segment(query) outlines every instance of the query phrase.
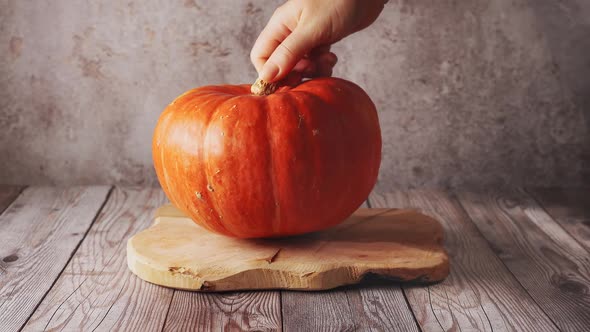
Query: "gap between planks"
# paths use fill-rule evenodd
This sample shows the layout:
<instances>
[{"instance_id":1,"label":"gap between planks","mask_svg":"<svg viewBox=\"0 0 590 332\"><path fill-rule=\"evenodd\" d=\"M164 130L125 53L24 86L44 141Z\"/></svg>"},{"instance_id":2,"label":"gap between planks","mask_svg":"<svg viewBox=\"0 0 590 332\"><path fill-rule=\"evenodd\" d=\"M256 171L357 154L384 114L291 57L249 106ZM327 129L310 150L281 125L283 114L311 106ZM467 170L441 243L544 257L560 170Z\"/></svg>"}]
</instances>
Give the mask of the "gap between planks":
<instances>
[{"instance_id":1,"label":"gap between planks","mask_svg":"<svg viewBox=\"0 0 590 332\"><path fill-rule=\"evenodd\" d=\"M116 187L113 191L80 247L67 265L64 271L24 328L25 331L38 331L43 329L88 330L99 329L158 331L162 328L164 315L171 300L172 290L143 282L129 272L125 263L125 251L126 239L147 226L152 222L155 210L167 201L160 189L137 189Z\"/></svg>"},{"instance_id":2,"label":"gap between planks","mask_svg":"<svg viewBox=\"0 0 590 332\"><path fill-rule=\"evenodd\" d=\"M415 208L438 219L445 229L445 243L451 257L451 274L445 281L426 287L415 287L404 285L404 291L420 325L423 330L471 330L475 329L484 331L503 330L557 331L555 326L490 248L489 244L481 235L469 217L458 202L445 193L432 190L413 190L405 192L373 193L370 199L373 206Z\"/></svg>"},{"instance_id":3,"label":"gap between planks","mask_svg":"<svg viewBox=\"0 0 590 332\"><path fill-rule=\"evenodd\" d=\"M426 307L422 307L419 305L417 305L417 298L409 295L416 295L416 290L412 288L404 287L403 291L401 294L404 300L406 306L412 306L416 307L416 310L409 310L412 316L411 317L415 324L420 324L419 320L422 320L422 324L426 323L424 322L424 315L420 312ZM482 294L479 295L480 291L477 286L473 291L474 291L473 295L478 295L474 299L479 302L479 306L483 312L484 315L490 327L492 327L492 325L495 320L490 321L490 317L489 317L487 312L492 308L492 310L496 304L495 302L489 303L489 300L481 301L485 299L481 298ZM283 305L286 300L283 295L293 292L278 292L278 302L279 306L278 315L279 313L278 320L278 325L270 324L276 326L275 329L280 329L289 330L290 327L294 327L287 324L285 324L285 319L283 319L285 314L284 310ZM172 313L173 304L176 300L177 296L173 293L168 302L167 308L167 313L165 319L162 323L161 328L165 329L169 321L168 315ZM438 306L441 299L436 292L431 294L431 290L429 287L428 292L429 299L431 303L433 302L435 306ZM441 209L440 205L435 204L434 209L430 208L430 210L435 212L435 216L439 212L448 217L450 216L445 212L444 205L442 209ZM345 290L345 299L347 303L348 309L348 315L353 312L350 308L351 298L347 292L351 290ZM237 298L234 297L231 301L230 307L230 311L233 311L233 306L239 299L240 295L237 295ZM455 326L455 323L460 323L465 321L462 317L456 318L456 317L450 320L454 322L452 326ZM447 309L439 308L438 311L440 313L444 313L448 308L450 311L451 305L450 307L449 299L447 299ZM443 285L433 285L432 290L438 291ZM82 243L87 241L88 230L83 241L80 241L78 245L78 250ZM523 315L523 311L522 313L517 311L510 313L512 315ZM67 264L63 266L70 265L72 259L74 256L73 254L69 259ZM352 327L360 327L356 322L352 322ZM88 229L94 225L96 221L96 216L95 216L90 227ZM493 243L487 243L493 250L494 248ZM63 269L61 273L56 279L56 280L60 278L63 274L64 270ZM234 312L234 314L238 314L242 315L246 312ZM105 199L101 208L102 209L108 200ZM359 290L353 289L353 293L357 294ZM471 223L475 222L471 218L467 218ZM443 318L441 326L442 325L447 323ZM518 280L514 274L510 273L512 277ZM192 295L188 297L194 299L193 293L188 293ZM220 296L224 296L216 293L213 297ZM480 238L483 234L478 230ZM361 301L369 302L361 297ZM519 287L525 289L520 285L522 285L519 280ZM226 322L232 322L234 320L230 319ZM452 271L454 270L455 266L453 263ZM459 296L458 301L461 302L461 298ZM97 217L100 213L100 212L96 213ZM505 269L506 265L502 264ZM44 300L49 292L45 295ZM538 318L543 321L542 317ZM362 311L366 309L360 308ZM462 210L465 207L461 206ZM527 291L527 295L531 296L530 295ZM436 320L439 319L435 316ZM424 205L423 203L418 205ZM311 303L308 300L307 303ZM457 303L453 303L454 306ZM399 204L395 206L400 206ZM74 250L74 255L76 252ZM211 293L207 295L212 295ZM226 326L231 326L230 324ZM460 327L462 325L457 325ZM495 317L496 319L499 317ZM503 319L507 317L501 318ZM499 313L502 314L502 312ZM286 314L289 315L289 313ZM487 242L489 241L484 241ZM272 291L275 292L277 291ZM354 305L354 300L353 303ZM493 309L492 311L493 314Z\"/></svg>"},{"instance_id":4,"label":"gap between planks","mask_svg":"<svg viewBox=\"0 0 590 332\"><path fill-rule=\"evenodd\" d=\"M109 199L111 194L113 190L113 187L110 187L106 196L104 200L101 205L97 211L90 224L84 233L82 237L72 252L66 263L64 265L62 269L57 276L49 288L37 304L27 319L22 325L19 330L20 332L24 328L35 312L54 286L63 273L70 262L78 250L80 246L86 237L92 226L96 221L102 210ZM46 330L47 326L43 329Z\"/></svg>"},{"instance_id":5,"label":"gap between planks","mask_svg":"<svg viewBox=\"0 0 590 332\"><path fill-rule=\"evenodd\" d=\"M458 195L459 200L477 227L490 244L498 256L537 304L560 329L567 331L583 330L590 325L590 295L587 290L590 289L590 260L588 260L588 251L556 221L524 190L506 190L483 194L470 192L463 192Z\"/></svg>"},{"instance_id":6,"label":"gap between planks","mask_svg":"<svg viewBox=\"0 0 590 332\"><path fill-rule=\"evenodd\" d=\"M555 221L575 240L590 253L590 187L582 187L580 188L525 188L526 192L533 197L538 205Z\"/></svg>"},{"instance_id":7,"label":"gap between planks","mask_svg":"<svg viewBox=\"0 0 590 332\"><path fill-rule=\"evenodd\" d=\"M18 330L27 321L60 274L82 239L82 234L87 231L108 193L109 187L81 187L67 188L27 187L0 216L0 240L3 244L2 255L10 254L11 260L4 259L3 275L0 275L0 296L4 298L3 309L0 313L0 330ZM6 296L8 288L13 289ZM13 295L15 288L20 291Z\"/></svg>"},{"instance_id":8,"label":"gap between planks","mask_svg":"<svg viewBox=\"0 0 590 332\"><path fill-rule=\"evenodd\" d=\"M154 210L165 202L165 197L160 189L134 191L116 188L84 240L56 282L25 326L24 330L38 331L46 327L50 329L89 329L104 328L150 330L156 331L174 329L174 324L180 322L194 322L197 328L210 321L219 322L221 326L259 329L267 327L276 331L281 324L279 292L241 292L233 294L204 294L176 291L144 282L130 273L124 261L124 248L120 245L126 243L125 239L152 223ZM250 305L258 303L260 311L249 309ZM110 256L102 259L94 254ZM198 316L199 312L205 314L202 320ZM220 319L210 320L211 314Z\"/></svg>"},{"instance_id":9,"label":"gap between planks","mask_svg":"<svg viewBox=\"0 0 590 332\"><path fill-rule=\"evenodd\" d=\"M422 330L414 312L410 303L404 287L400 287L402 292L403 297L405 301L407 307L410 312L413 319L415 323L417 330L422 331ZM368 208L374 208L371 204L369 197L365 202L365 206Z\"/></svg>"}]
</instances>

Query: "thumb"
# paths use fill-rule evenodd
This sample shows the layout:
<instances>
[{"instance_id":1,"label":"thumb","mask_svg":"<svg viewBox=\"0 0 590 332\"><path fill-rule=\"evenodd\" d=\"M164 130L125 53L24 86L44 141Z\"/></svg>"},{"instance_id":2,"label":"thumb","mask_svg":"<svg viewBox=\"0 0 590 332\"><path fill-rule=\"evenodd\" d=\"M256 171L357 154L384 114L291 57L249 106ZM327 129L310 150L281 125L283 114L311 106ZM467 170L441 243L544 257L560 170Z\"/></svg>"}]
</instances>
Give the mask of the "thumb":
<instances>
[{"instance_id":1,"label":"thumb","mask_svg":"<svg viewBox=\"0 0 590 332\"><path fill-rule=\"evenodd\" d=\"M317 45L313 35L300 28L296 28L293 32L286 37L276 48L263 66L259 75L262 80L269 82L275 82L284 78L293 68L297 63L302 58Z\"/></svg>"}]
</instances>

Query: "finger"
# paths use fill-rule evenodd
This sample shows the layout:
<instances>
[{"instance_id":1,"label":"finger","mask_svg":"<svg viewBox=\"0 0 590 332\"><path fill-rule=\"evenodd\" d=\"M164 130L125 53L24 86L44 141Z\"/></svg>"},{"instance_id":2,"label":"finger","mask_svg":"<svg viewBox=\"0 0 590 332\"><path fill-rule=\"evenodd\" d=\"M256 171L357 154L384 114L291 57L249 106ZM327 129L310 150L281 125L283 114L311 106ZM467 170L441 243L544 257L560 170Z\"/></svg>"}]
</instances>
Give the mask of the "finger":
<instances>
[{"instance_id":1,"label":"finger","mask_svg":"<svg viewBox=\"0 0 590 332\"><path fill-rule=\"evenodd\" d=\"M330 51L331 45L324 45L316 47L309 52L309 57L315 57L325 53L327 53Z\"/></svg>"},{"instance_id":2,"label":"finger","mask_svg":"<svg viewBox=\"0 0 590 332\"><path fill-rule=\"evenodd\" d=\"M295 86L302 82L301 81L303 77L302 73L293 71L291 71L286 77L281 80L282 84L289 86Z\"/></svg>"},{"instance_id":3,"label":"finger","mask_svg":"<svg viewBox=\"0 0 590 332\"><path fill-rule=\"evenodd\" d=\"M279 45L291 32L294 28L296 24L290 17L285 14L286 12L283 7L279 7L273 14L265 27L258 36L250 53L250 58L257 71L260 72L264 64Z\"/></svg>"},{"instance_id":4,"label":"finger","mask_svg":"<svg viewBox=\"0 0 590 332\"><path fill-rule=\"evenodd\" d=\"M310 77L327 77L332 75L333 68L337 62L337 57L334 53L328 52L314 58L313 62L315 66L315 70Z\"/></svg>"},{"instance_id":5,"label":"finger","mask_svg":"<svg viewBox=\"0 0 590 332\"><path fill-rule=\"evenodd\" d=\"M260 79L270 82L274 82L279 80L286 76L293 68L299 60L303 58L315 45L316 41L312 34L307 32L307 30L300 27L298 27L281 42L274 51L263 66L260 72Z\"/></svg>"},{"instance_id":6,"label":"finger","mask_svg":"<svg viewBox=\"0 0 590 332\"><path fill-rule=\"evenodd\" d=\"M315 71L316 66L314 62L310 59L306 57L298 61L297 63L292 70L293 71L300 72L305 74L306 73Z\"/></svg>"},{"instance_id":7,"label":"finger","mask_svg":"<svg viewBox=\"0 0 590 332\"><path fill-rule=\"evenodd\" d=\"M333 67L337 62L338 60L337 56L333 53L331 52L327 52L316 57L315 60L329 65Z\"/></svg>"},{"instance_id":8,"label":"finger","mask_svg":"<svg viewBox=\"0 0 590 332\"><path fill-rule=\"evenodd\" d=\"M315 48L315 50L319 53L325 53L329 52L331 48L331 44L325 44L327 45L322 45Z\"/></svg>"},{"instance_id":9,"label":"finger","mask_svg":"<svg viewBox=\"0 0 590 332\"><path fill-rule=\"evenodd\" d=\"M316 72L315 72L313 77L330 77L332 74L333 70L333 66L325 65L326 64L322 65L318 65L317 68Z\"/></svg>"},{"instance_id":10,"label":"finger","mask_svg":"<svg viewBox=\"0 0 590 332\"><path fill-rule=\"evenodd\" d=\"M330 76L325 74L330 70L337 60L336 55L330 52L330 45L326 45L324 46L316 47L300 60L297 63L293 68L292 71L300 72L305 77ZM322 62L318 60L323 59Z\"/></svg>"}]
</instances>

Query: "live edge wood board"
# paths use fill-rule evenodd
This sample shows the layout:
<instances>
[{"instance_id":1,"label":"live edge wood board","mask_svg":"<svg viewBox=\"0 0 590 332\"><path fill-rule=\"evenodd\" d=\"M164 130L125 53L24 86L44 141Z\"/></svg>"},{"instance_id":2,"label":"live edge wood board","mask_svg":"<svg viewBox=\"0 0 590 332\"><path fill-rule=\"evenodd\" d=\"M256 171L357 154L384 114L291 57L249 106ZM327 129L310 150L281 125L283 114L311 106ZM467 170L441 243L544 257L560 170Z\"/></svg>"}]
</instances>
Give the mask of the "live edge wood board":
<instances>
[{"instance_id":1,"label":"live edge wood board","mask_svg":"<svg viewBox=\"0 0 590 332\"><path fill-rule=\"evenodd\" d=\"M443 279L449 274L449 258L443 246L443 229L437 220L412 210L388 209L360 209L340 225L329 230L291 238L264 240L241 240L214 234L198 226L173 206L165 205L156 212L154 225L129 239L127 246L127 259L130 270L142 279L152 283L178 289L201 291L219 291L261 289L323 290L360 282L366 275L373 274L400 281L435 282Z\"/></svg>"}]
</instances>

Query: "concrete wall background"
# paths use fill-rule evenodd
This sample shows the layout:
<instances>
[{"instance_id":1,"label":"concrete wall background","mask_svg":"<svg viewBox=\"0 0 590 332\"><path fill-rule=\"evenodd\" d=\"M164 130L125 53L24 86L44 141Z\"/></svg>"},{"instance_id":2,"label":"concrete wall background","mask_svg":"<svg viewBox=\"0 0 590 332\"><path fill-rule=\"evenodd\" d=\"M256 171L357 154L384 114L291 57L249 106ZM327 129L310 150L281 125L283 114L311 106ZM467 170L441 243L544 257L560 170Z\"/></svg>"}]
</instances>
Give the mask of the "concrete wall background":
<instances>
[{"instance_id":1,"label":"concrete wall background","mask_svg":"<svg viewBox=\"0 0 590 332\"><path fill-rule=\"evenodd\" d=\"M583 0L460 0L456 1L391 0L375 25L335 45L340 61L334 74L364 86L379 108L384 144L379 187L523 185L590 184L590 2ZM256 75L248 59L250 47L279 1L147 0L140 1L0 0L0 182L26 184L79 184L96 183L155 184L150 155L151 133L160 112L174 97L189 88L207 84L252 82Z\"/></svg>"}]
</instances>

